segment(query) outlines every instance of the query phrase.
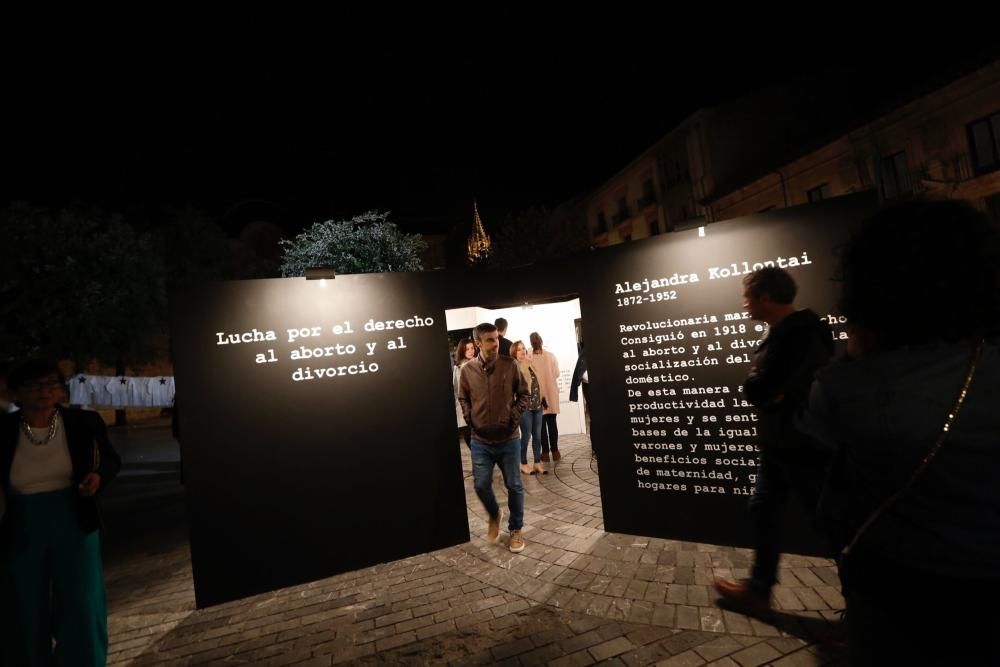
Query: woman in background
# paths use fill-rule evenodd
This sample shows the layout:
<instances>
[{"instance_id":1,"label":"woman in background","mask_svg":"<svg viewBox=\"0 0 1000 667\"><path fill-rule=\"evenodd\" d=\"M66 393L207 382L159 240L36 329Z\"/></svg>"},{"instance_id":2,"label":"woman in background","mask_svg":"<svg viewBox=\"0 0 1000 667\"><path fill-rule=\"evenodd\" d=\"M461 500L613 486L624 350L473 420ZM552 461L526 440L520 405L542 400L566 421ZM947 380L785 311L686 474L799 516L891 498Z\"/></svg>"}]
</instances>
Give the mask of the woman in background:
<instances>
[{"instance_id":1,"label":"woman in background","mask_svg":"<svg viewBox=\"0 0 1000 667\"><path fill-rule=\"evenodd\" d=\"M526 348L523 342L519 340L511 345L511 355L516 361L526 386L529 387L529 399L527 407L521 416L521 471L525 474L548 474L541 462L541 432L543 420L543 410L548 402L537 376L529 361ZM527 449L529 442L530 437L533 452L534 466L529 466L527 459Z\"/></svg>"},{"instance_id":2,"label":"woman in background","mask_svg":"<svg viewBox=\"0 0 1000 667\"><path fill-rule=\"evenodd\" d=\"M456 413L459 426L459 431L467 446L471 446L471 428L466 424L462 410L457 398L459 393L459 382L462 366L469 361L476 357L476 349L474 343L471 339L463 337L456 346L454 359L455 363L453 371L453 386L455 398Z\"/></svg>"},{"instance_id":3,"label":"woman in background","mask_svg":"<svg viewBox=\"0 0 1000 667\"><path fill-rule=\"evenodd\" d=\"M531 363L538 377L544 394L548 399L548 405L543 411L544 417L541 442L542 450L542 461L559 461L561 457L558 447L558 435L557 418L560 410L558 381L559 371L558 362L554 354L543 349L543 342L541 336L536 332L532 332L529 338L533 349Z\"/></svg>"},{"instance_id":4,"label":"woman in background","mask_svg":"<svg viewBox=\"0 0 1000 667\"><path fill-rule=\"evenodd\" d=\"M0 523L0 616L0 651L5 665L106 665L108 643L107 618L98 529L100 522L96 497L117 474L122 463L109 441L104 423L98 413L62 407L59 402L64 390L64 377L55 363L39 360L25 363L11 371L8 381L21 411L0 416L0 485L6 501L6 512Z\"/></svg>"}]
</instances>

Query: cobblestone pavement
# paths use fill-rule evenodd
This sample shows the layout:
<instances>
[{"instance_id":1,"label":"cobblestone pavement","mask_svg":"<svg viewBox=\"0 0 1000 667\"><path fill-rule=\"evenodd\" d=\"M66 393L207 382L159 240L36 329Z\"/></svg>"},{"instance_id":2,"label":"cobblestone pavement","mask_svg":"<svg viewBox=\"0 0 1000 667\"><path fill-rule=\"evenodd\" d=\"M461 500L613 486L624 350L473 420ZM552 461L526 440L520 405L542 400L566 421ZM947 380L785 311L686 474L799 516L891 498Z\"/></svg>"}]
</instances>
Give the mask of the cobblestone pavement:
<instances>
[{"instance_id":1,"label":"cobblestone pavement","mask_svg":"<svg viewBox=\"0 0 1000 667\"><path fill-rule=\"evenodd\" d=\"M202 610L195 610L189 555L183 525L109 546L107 559L111 664L212 664L321 665L340 664L658 665L782 666L847 664L839 612L843 605L833 564L826 559L784 556L774 599L779 612L772 625L715 606L711 578L747 576L751 553L741 549L603 532L597 474L586 436L562 436L563 459L545 476L526 476L525 551L514 555L506 549L506 533L496 545L484 541L487 517L473 491L467 450L462 446L472 542ZM505 494L497 472L494 483L502 506Z\"/></svg>"}]
</instances>

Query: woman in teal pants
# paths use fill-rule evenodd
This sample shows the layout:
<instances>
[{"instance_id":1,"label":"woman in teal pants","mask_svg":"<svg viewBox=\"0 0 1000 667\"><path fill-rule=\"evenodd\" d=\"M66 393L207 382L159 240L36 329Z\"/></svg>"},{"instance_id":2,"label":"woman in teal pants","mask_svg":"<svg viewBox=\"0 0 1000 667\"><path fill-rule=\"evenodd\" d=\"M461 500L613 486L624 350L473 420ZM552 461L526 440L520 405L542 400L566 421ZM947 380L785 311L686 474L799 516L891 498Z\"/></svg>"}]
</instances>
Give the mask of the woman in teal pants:
<instances>
[{"instance_id":1,"label":"woman in teal pants","mask_svg":"<svg viewBox=\"0 0 1000 667\"><path fill-rule=\"evenodd\" d=\"M96 496L120 470L120 458L110 444L103 420L95 413L59 406L65 380L55 363L31 360L14 369L7 380L21 411L0 416L0 480L5 508L0 524L0 605L4 622L0 623L0 653L3 665L69 665L90 666L106 664L108 640L106 608L99 539L99 519Z\"/></svg>"}]
</instances>

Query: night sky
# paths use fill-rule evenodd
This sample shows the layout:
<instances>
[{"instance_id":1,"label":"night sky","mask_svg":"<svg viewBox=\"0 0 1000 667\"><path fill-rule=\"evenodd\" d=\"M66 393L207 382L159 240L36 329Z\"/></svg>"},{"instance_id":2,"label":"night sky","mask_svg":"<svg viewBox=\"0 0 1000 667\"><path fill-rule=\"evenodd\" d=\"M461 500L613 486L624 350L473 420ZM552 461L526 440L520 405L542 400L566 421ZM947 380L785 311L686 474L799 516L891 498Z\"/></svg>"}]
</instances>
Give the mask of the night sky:
<instances>
[{"instance_id":1,"label":"night sky","mask_svg":"<svg viewBox=\"0 0 1000 667\"><path fill-rule=\"evenodd\" d=\"M16 54L8 85L9 95L0 200L59 205L82 201L122 211L134 222L154 219L167 207L193 206L205 210L233 232L250 217L271 219L290 233L313 221L388 208L405 230L438 231L470 219L472 198L477 198L487 224L533 204L551 206L599 185L690 113L790 77L816 81L831 78L857 111L903 95L944 71L978 59L996 47L970 37L935 38L934 48L915 48L913 32L896 44L861 36L846 42L844 36L738 37L690 29L644 11L614 21L600 15L583 20L499 12L460 19L422 14L399 18L395 29L378 25L373 12L343 17L320 35L272 32L237 39L225 34L76 40Z\"/></svg>"}]
</instances>

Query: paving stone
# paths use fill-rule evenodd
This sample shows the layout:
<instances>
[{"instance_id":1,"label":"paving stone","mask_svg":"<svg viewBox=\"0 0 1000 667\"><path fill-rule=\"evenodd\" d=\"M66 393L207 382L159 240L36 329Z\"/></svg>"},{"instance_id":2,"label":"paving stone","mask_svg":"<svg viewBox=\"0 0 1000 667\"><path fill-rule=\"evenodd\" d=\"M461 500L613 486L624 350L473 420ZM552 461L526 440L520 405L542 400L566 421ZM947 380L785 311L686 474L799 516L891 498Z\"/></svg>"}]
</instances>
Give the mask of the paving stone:
<instances>
[{"instance_id":1,"label":"paving stone","mask_svg":"<svg viewBox=\"0 0 1000 667\"><path fill-rule=\"evenodd\" d=\"M743 649L729 656L742 667L754 667L765 664L781 657L782 654L766 643L760 643Z\"/></svg>"},{"instance_id":2,"label":"paving stone","mask_svg":"<svg viewBox=\"0 0 1000 667\"><path fill-rule=\"evenodd\" d=\"M677 605L677 611L676 620L678 628L687 629L701 629L699 609L688 605Z\"/></svg>"},{"instance_id":3,"label":"paving stone","mask_svg":"<svg viewBox=\"0 0 1000 667\"><path fill-rule=\"evenodd\" d=\"M589 648L589 650L595 661L599 662L622 654L635 648L635 644L625 637L618 637Z\"/></svg>"},{"instance_id":4,"label":"paving stone","mask_svg":"<svg viewBox=\"0 0 1000 667\"><path fill-rule=\"evenodd\" d=\"M705 661L712 662L743 649L743 644L732 637L724 636L712 640L701 645L694 649Z\"/></svg>"},{"instance_id":5,"label":"paving stone","mask_svg":"<svg viewBox=\"0 0 1000 667\"><path fill-rule=\"evenodd\" d=\"M656 663L656 667L698 667L706 663L695 651L687 651Z\"/></svg>"}]
</instances>

